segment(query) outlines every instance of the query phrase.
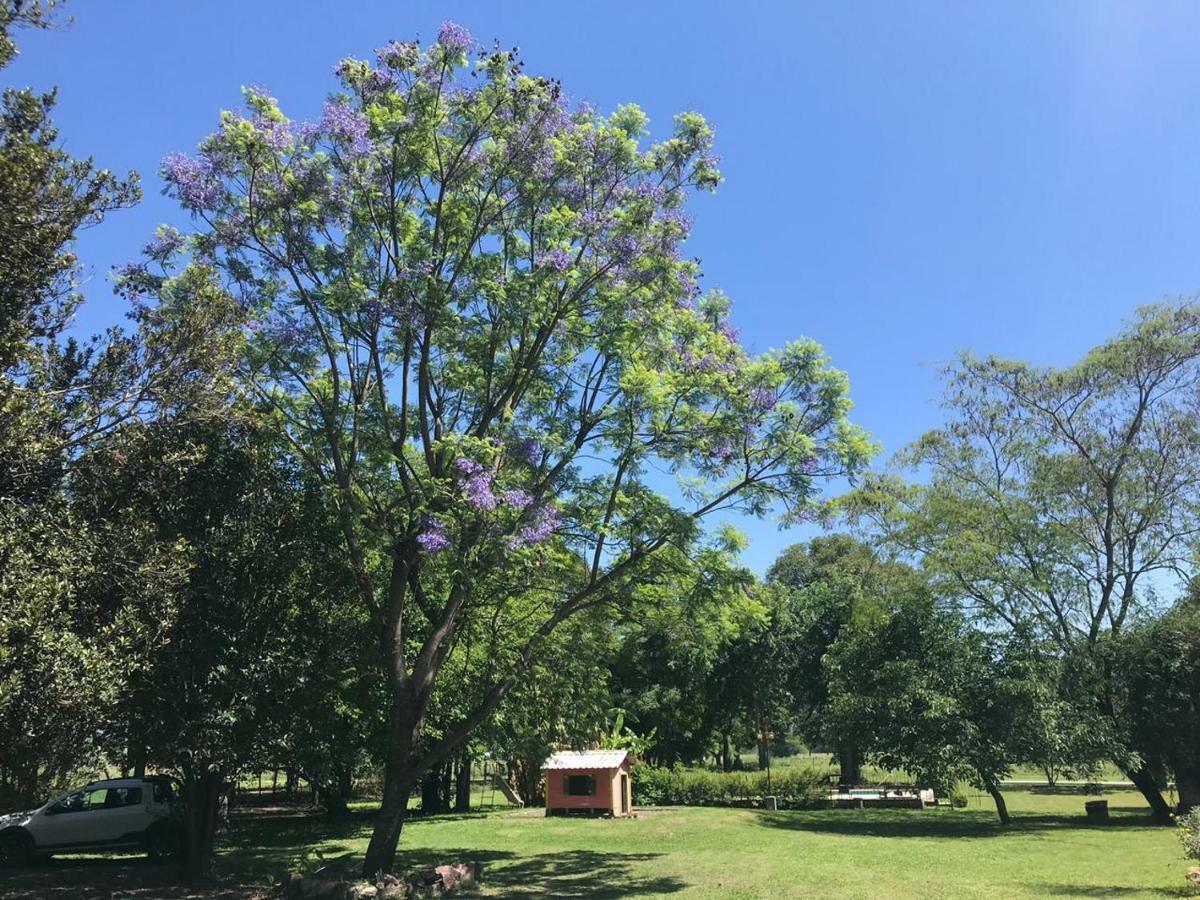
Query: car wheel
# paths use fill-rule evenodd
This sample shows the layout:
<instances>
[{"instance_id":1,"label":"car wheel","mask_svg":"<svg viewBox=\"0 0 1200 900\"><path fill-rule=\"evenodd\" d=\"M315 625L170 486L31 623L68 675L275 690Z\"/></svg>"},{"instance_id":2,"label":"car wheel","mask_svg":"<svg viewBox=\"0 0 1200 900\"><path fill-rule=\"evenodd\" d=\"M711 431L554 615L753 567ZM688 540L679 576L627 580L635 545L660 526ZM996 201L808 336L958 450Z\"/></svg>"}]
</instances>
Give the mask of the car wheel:
<instances>
[{"instance_id":1,"label":"car wheel","mask_svg":"<svg viewBox=\"0 0 1200 900\"><path fill-rule=\"evenodd\" d=\"M13 867L24 866L31 861L33 854L32 843L27 835L19 833L0 835L0 866L7 867Z\"/></svg>"},{"instance_id":2,"label":"car wheel","mask_svg":"<svg viewBox=\"0 0 1200 900\"><path fill-rule=\"evenodd\" d=\"M180 853L181 845L180 835L177 829L159 826L151 829L147 832L146 845L149 858L154 861L167 861L177 857Z\"/></svg>"}]
</instances>

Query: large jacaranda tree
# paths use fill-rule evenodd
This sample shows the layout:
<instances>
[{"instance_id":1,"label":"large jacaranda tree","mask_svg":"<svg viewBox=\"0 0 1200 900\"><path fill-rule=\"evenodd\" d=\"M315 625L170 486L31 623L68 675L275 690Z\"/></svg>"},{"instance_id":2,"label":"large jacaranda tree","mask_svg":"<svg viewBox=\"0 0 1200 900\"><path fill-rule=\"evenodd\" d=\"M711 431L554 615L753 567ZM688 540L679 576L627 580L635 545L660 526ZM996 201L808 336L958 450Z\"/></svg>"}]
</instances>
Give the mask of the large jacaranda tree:
<instances>
[{"instance_id":1,"label":"large jacaranda tree","mask_svg":"<svg viewBox=\"0 0 1200 900\"><path fill-rule=\"evenodd\" d=\"M493 711L552 630L579 611L629 595L632 584L663 577L700 538L699 522L710 513L735 508L762 515L774 507L790 520L813 514L820 480L857 471L871 450L867 438L848 422L847 382L811 340L752 358L740 346L721 295L698 296L698 264L679 253L691 223L683 208L690 193L719 184L710 126L694 112L677 116L672 137L646 146L647 117L633 105L604 116L584 104L569 104L556 81L526 75L515 50L480 49L462 27L446 22L432 46L389 42L372 62L346 59L335 68L342 85L318 122L293 123L264 89L246 89L244 113L227 112L195 156L171 155L163 167L172 191L202 226L191 239L163 230L156 264L187 248L190 270L220 282L246 309L243 383L329 490L363 601L373 616L391 699L384 797L364 866L367 874L391 868L411 790L422 773L445 758ZM440 671L465 634L490 645L460 719L428 735L423 728ZM182 282L146 265L126 269L123 286L152 318L186 299ZM144 294L158 294L158 308L146 307Z\"/></svg>"}]
</instances>

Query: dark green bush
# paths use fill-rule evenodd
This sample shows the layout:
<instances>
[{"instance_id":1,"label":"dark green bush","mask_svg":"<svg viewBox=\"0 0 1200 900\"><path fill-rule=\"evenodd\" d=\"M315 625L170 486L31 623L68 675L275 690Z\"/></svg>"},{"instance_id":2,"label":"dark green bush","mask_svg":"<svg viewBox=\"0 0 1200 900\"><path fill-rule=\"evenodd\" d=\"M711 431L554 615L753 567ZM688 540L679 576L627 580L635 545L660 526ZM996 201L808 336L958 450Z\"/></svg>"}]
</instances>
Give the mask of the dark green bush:
<instances>
[{"instance_id":1,"label":"dark green bush","mask_svg":"<svg viewBox=\"0 0 1200 900\"><path fill-rule=\"evenodd\" d=\"M772 774L769 785L766 772L738 772L724 773L701 770L671 769L640 764L633 770L633 791L635 804L645 806L756 806L765 796L774 795L780 807L794 808L815 806L826 797L827 792L822 773L815 769L790 769Z\"/></svg>"}]
</instances>

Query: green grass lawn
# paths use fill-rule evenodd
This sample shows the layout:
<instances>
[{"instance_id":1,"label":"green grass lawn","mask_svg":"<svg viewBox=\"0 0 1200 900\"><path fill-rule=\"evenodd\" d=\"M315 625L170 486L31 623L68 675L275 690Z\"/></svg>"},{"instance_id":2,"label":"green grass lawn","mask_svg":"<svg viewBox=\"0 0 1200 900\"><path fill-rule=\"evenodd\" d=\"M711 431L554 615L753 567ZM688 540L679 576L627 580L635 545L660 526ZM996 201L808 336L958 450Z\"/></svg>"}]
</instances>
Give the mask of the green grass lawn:
<instances>
[{"instance_id":1,"label":"green grass lawn","mask_svg":"<svg viewBox=\"0 0 1200 900\"><path fill-rule=\"evenodd\" d=\"M1183 877L1187 866L1172 830L1147 825L1140 796L1126 790L1107 793L1114 821L1090 827L1083 818L1083 795L1045 790L1007 792L1016 821L1008 830L997 825L990 804L975 803L964 810L848 810L768 812L707 808L644 810L636 820L545 819L540 810L497 811L414 819L405 827L401 853L404 866L421 866L463 859L485 861L484 883L477 895L518 898L610 898L637 897L990 898L1067 897L1136 898L1196 896ZM269 896L269 887L291 868L313 868L344 857L361 857L370 833L368 814L338 824L283 809L239 815L220 859L226 887L203 897ZM172 891L154 868L139 860L61 859L0 880L0 897L108 897L193 897L201 894Z\"/></svg>"}]
</instances>

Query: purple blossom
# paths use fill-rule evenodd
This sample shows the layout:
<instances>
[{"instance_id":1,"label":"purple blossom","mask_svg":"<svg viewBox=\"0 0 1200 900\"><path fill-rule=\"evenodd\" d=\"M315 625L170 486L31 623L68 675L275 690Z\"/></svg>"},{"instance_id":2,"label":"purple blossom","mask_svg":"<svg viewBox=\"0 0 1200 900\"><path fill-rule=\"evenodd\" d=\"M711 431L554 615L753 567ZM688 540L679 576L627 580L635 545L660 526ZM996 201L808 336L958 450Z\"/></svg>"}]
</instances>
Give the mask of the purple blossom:
<instances>
[{"instance_id":1,"label":"purple blossom","mask_svg":"<svg viewBox=\"0 0 1200 900\"><path fill-rule=\"evenodd\" d=\"M366 116L346 104L326 102L324 106L323 122L331 135L349 144L351 154L360 156L369 152L372 146L368 135L370 124Z\"/></svg>"},{"instance_id":2,"label":"purple blossom","mask_svg":"<svg viewBox=\"0 0 1200 900\"><path fill-rule=\"evenodd\" d=\"M638 255L641 249L636 235L627 232L615 236L608 242L608 250L615 262L622 263L629 263Z\"/></svg>"},{"instance_id":3,"label":"purple blossom","mask_svg":"<svg viewBox=\"0 0 1200 900\"><path fill-rule=\"evenodd\" d=\"M664 190L660 185L648 180L643 180L638 183L634 190L637 198L648 199L656 203L660 203L664 196Z\"/></svg>"},{"instance_id":4,"label":"purple blossom","mask_svg":"<svg viewBox=\"0 0 1200 900\"><path fill-rule=\"evenodd\" d=\"M305 327L289 315L281 313L273 317L257 330L266 339L288 348L293 348L304 344L308 337Z\"/></svg>"},{"instance_id":5,"label":"purple blossom","mask_svg":"<svg viewBox=\"0 0 1200 900\"><path fill-rule=\"evenodd\" d=\"M257 132L270 150L277 153L282 152L290 148L294 141L294 136L291 131L289 124L285 121L260 116L256 116L253 121Z\"/></svg>"},{"instance_id":6,"label":"purple blossom","mask_svg":"<svg viewBox=\"0 0 1200 900\"><path fill-rule=\"evenodd\" d=\"M506 540L506 546L511 550L515 550L544 542L552 536L561 524L561 514L556 506L546 505L537 509L531 522L517 531Z\"/></svg>"},{"instance_id":7,"label":"purple blossom","mask_svg":"<svg viewBox=\"0 0 1200 900\"><path fill-rule=\"evenodd\" d=\"M726 320L719 325L719 330L730 342L735 343L738 341L739 336L739 332L737 328Z\"/></svg>"},{"instance_id":8,"label":"purple blossom","mask_svg":"<svg viewBox=\"0 0 1200 900\"><path fill-rule=\"evenodd\" d=\"M205 157L197 158L181 153L172 153L162 160L162 170L164 178L174 186L180 200L187 206L198 209L213 206L219 197L219 180L216 176L212 161Z\"/></svg>"},{"instance_id":9,"label":"purple blossom","mask_svg":"<svg viewBox=\"0 0 1200 900\"><path fill-rule=\"evenodd\" d=\"M514 448L517 455L531 465L536 467L540 464L543 451L541 442L531 436L518 441Z\"/></svg>"},{"instance_id":10,"label":"purple blossom","mask_svg":"<svg viewBox=\"0 0 1200 900\"><path fill-rule=\"evenodd\" d=\"M114 293L124 297L133 304L140 304L143 295L156 293L164 280L150 272L144 263L127 262L113 267Z\"/></svg>"},{"instance_id":11,"label":"purple blossom","mask_svg":"<svg viewBox=\"0 0 1200 900\"><path fill-rule=\"evenodd\" d=\"M668 210L662 214L662 222L681 232L683 237L687 237L691 232L693 225L693 218L680 210Z\"/></svg>"},{"instance_id":12,"label":"purple blossom","mask_svg":"<svg viewBox=\"0 0 1200 900\"><path fill-rule=\"evenodd\" d=\"M422 523L423 530L417 535L417 542L423 550L429 553L437 553L450 547L452 542L447 532L445 523L439 518L432 516L426 516Z\"/></svg>"},{"instance_id":13,"label":"purple blossom","mask_svg":"<svg viewBox=\"0 0 1200 900\"><path fill-rule=\"evenodd\" d=\"M467 28L448 20L442 23L439 29L437 43L450 53L461 54L469 52L474 45L474 39Z\"/></svg>"},{"instance_id":14,"label":"purple blossom","mask_svg":"<svg viewBox=\"0 0 1200 900\"><path fill-rule=\"evenodd\" d=\"M533 498L529 493L521 489L515 489L503 492L503 499L506 504L518 510L522 510L533 504Z\"/></svg>"},{"instance_id":15,"label":"purple blossom","mask_svg":"<svg viewBox=\"0 0 1200 900\"><path fill-rule=\"evenodd\" d=\"M800 469L802 473L810 475L816 472L819 461L815 455L808 455L801 460Z\"/></svg>"},{"instance_id":16,"label":"purple blossom","mask_svg":"<svg viewBox=\"0 0 1200 900\"><path fill-rule=\"evenodd\" d=\"M410 42L390 41L384 47L377 49L376 56L379 64L394 69L403 70L411 68L415 65L419 58L420 52L416 44Z\"/></svg>"},{"instance_id":17,"label":"purple blossom","mask_svg":"<svg viewBox=\"0 0 1200 900\"><path fill-rule=\"evenodd\" d=\"M305 143L309 143L320 134L322 127L321 123L310 121L304 121L299 124L297 128L297 134L300 140Z\"/></svg>"},{"instance_id":18,"label":"purple blossom","mask_svg":"<svg viewBox=\"0 0 1200 900\"><path fill-rule=\"evenodd\" d=\"M477 509L492 510L497 506L499 501L492 489L493 474L478 462L464 457L458 459L455 463L455 467L463 476L460 481L464 496L468 503Z\"/></svg>"},{"instance_id":19,"label":"purple blossom","mask_svg":"<svg viewBox=\"0 0 1200 900\"><path fill-rule=\"evenodd\" d=\"M556 271L561 272L569 268L573 260L572 254L567 250L563 248L556 248L540 256L538 262L540 266L553 269Z\"/></svg>"},{"instance_id":20,"label":"purple blossom","mask_svg":"<svg viewBox=\"0 0 1200 900\"><path fill-rule=\"evenodd\" d=\"M759 410L766 412L774 408L778 401L778 396L775 390L761 387L756 387L751 392L750 399L752 406Z\"/></svg>"},{"instance_id":21,"label":"purple blossom","mask_svg":"<svg viewBox=\"0 0 1200 900\"><path fill-rule=\"evenodd\" d=\"M170 226L161 226L155 236L143 246L142 250L145 255L159 262L163 262L180 249L186 242L185 236L176 229Z\"/></svg>"}]
</instances>

